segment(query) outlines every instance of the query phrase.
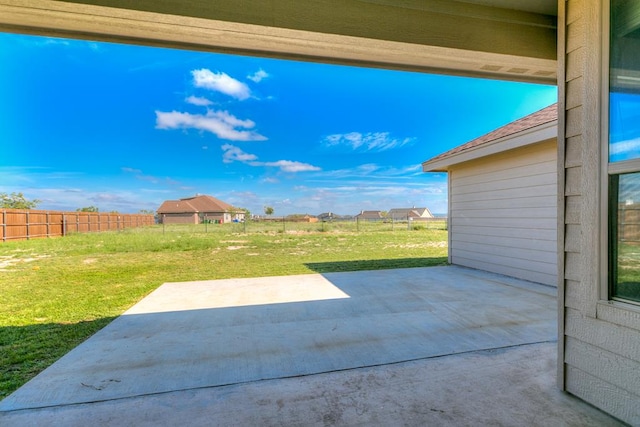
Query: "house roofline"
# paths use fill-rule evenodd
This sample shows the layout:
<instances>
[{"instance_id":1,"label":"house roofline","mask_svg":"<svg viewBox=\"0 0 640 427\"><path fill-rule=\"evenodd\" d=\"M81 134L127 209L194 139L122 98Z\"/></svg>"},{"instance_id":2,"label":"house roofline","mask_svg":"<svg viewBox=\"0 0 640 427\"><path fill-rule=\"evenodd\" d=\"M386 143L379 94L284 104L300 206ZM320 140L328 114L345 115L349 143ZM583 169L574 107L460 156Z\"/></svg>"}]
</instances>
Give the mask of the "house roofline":
<instances>
[{"instance_id":1,"label":"house roofline","mask_svg":"<svg viewBox=\"0 0 640 427\"><path fill-rule=\"evenodd\" d=\"M477 159L502 152L524 147L554 139L557 139L557 131L558 121L554 120L514 134L505 136L484 144L460 152L426 161L422 163L423 172L447 172L451 166Z\"/></svg>"}]
</instances>

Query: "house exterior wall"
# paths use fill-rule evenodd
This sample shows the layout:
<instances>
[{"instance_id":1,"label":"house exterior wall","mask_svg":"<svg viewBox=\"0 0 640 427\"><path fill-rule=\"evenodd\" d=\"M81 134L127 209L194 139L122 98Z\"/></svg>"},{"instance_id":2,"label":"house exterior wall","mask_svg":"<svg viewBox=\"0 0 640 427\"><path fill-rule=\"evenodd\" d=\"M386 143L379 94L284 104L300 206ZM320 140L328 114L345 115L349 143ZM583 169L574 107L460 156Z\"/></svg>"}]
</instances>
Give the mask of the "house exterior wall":
<instances>
[{"instance_id":1,"label":"house exterior wall","mask_svg":"<svg viewBox=\"0 0 640 427\"><path fill-rule=\"evenodd\" d=\"M231 216L229 213L219 212L207 212L197 215L201 217L198 222L199 223L205 220L212 221L218 221L222 223L229 222L231 221Z\"/></svg>"},{"instance_id":2,"label":"house exterior wall","mask_svg":"<svg viewBox=\"0 0 640 427\"><path fill-rule=\"evenodd\" d=\"M603 167L602 144L607 143L602 124L607 116L605 105L607 87L603 77L606 64L607 51L603 44L609 7L608 0L560 0L559 5L559 60L560 64L559 93L560 104L559 127L559 175L560 179L559 240L559 301L560 305L559 370L559 382L569 392L633 425L640 425L640 312L640 306L610 300L607 291L607 263L602 259L607 250L606 227L607 213L603 208L602 185Z\"/></svg>"},{"instance_id":3,"label":"house exterior wall","mask_svg":"<svg viewBox=\"0 0 640 427\"><path fill-rule=\"evenodd\" d=\"M163 224L198 224L198 218L197 214L185 213L176 213L172 214L162 214L161 216Z\"/></svg>"},{"instance_id":4,"label":"house exterior wall","mask_svg":"<svg viewBox=\"0 0 640 427\"><path fill-rule=\"evenodd\" d=\"M486 270L540 283L557 286L557 189L556 140L550 140L541 143L505 152L452 166L450 170L450 261L455 264Z\"/></svg>"}]
</instances>

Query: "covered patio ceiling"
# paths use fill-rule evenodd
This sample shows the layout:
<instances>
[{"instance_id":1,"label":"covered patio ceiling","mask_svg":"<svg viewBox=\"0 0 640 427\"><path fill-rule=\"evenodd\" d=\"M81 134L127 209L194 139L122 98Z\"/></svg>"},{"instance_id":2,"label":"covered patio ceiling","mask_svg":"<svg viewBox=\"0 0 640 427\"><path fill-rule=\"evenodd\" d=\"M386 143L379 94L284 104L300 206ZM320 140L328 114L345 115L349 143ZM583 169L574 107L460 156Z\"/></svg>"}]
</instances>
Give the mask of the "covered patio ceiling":
<instances>
[{"instance_id":1,"label":"covered patio ceiling","mask_svg":"<svg viewBox=\"0 0 640 427\"><path fill-rule=\"evenodd\" d=\"M213 2L206 0L80 0L64 1L42 0L0 0L0 31L126 43L344 64L555 84L556 76L557 0L463 0L220 0Z\"/></svg>"}]
</instances>

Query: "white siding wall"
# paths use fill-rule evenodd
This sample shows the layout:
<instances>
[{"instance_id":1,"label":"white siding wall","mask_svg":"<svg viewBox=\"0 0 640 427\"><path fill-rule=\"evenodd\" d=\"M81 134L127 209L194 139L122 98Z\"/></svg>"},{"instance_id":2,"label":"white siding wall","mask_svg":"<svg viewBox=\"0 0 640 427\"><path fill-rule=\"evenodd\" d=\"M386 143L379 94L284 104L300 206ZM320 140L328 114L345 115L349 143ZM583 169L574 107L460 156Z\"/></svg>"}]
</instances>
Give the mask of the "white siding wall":
<instances>
[{"instance_id":1,"label":"white siding wall","mask_svg":"<svg viewBox=\"0 0 640 427\"><path fill-rule=\"evenodd\" d=\"M561 359L559 382L570 392L632 425L640 425L640 307L609 301L605 291L601 290L606 279L599 269L607 269L606 264L600 262L601 251L606 251L606 242L599 241L601 226L600 211L601 147L602 141L601 114L606 114L598 88L604 86L602 75L602 0L570 0L560 2L559 18L561 71L559 80L560 106L559 134L565 136L559 140L559 172L563 185L559 186L562 198L560 245L563 263L560 267L561 286L559 294L561 306L559 352Z\"/></svg>"},{"instance_id":2,"label":"white siding wall","mask_svg":"<svg viewBox=\"0 0 640 427\"><path fill-rule=\"evenodd\" d=\"M450 195L451 211L450 257L451 263L494 272L553 286L557 286L557 178L556 141L552 140L453 166L450 171Z\"/></svg>"}]
</instances>

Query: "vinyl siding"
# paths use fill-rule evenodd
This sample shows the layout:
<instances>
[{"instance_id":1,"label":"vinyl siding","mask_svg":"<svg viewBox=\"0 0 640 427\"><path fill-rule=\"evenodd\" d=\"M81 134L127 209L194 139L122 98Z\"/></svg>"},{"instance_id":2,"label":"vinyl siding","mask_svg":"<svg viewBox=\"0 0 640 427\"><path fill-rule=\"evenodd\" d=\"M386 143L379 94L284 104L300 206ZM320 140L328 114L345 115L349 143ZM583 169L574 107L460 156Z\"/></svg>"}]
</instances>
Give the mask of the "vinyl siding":
<instances>
[{"instance_id":1,"label":"vinyl siding","mask_svg":"<svg viewBox=\"0 0 640 427\"><path fill-rule=\"evenodd\" d=\"M600 262L602 251L606 251L606 244L600 241L601 173L601 113L605 114L599 89L603 87L601 54L602 42L602 0L571 0L560 2L559 24L565 30L560 32L560 71L559 85L561 116L559 123L559 175L562 179L559 246L562 252L560 270L560 371L559 382L566 390L632 425L640 425L640 314L640 308L611 302L602 291L607 266Z\"/></svg>"},{"instance_id":2,"label":"vinyl siding","mask_svg":"<svg viewBox=\"0 0 640 427\"><path fill-rule=\"evenodd\" d=\"M450 170L450 219L451 223L450 258L452 263L502 274L549 285L557 286L557 178L556 141L548 141L453 166Z\"/></svg>"},{"instance_id":3,"label":"vinyl siding","mask_svg":"<svg viewBox=\"0 0 640 427\"><path fill-rule=\"evenodd\" d=\"M162 214L162 222L165 224L198 224L198 218L196 214L186 213L172 213L168 214Z\"/></svg>"}]
</instances>

